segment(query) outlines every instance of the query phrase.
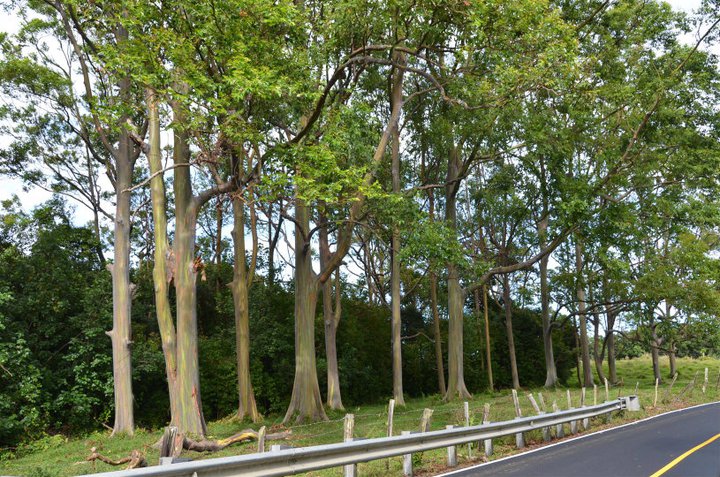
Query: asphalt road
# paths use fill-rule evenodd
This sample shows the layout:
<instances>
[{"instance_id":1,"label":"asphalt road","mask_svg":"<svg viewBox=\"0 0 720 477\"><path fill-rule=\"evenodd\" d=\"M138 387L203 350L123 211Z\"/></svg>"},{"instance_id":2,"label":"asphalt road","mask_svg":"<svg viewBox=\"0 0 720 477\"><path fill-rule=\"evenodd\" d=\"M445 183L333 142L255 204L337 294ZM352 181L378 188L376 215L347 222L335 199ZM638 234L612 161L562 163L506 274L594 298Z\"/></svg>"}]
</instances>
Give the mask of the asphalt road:
<instances>
[{"instance_id":1,"label":"asphalt road","mask_svg":"<svg viewBox=\"0 0 720 477\"><path fill-rule=\"evenodd\" d=\"M666 414L619 428L543 448L533 452L455 472L446 475L453 477L507 476L530 477L636 477L660 477L720 477L720 402Z\"/></svg>"}]
</instances>

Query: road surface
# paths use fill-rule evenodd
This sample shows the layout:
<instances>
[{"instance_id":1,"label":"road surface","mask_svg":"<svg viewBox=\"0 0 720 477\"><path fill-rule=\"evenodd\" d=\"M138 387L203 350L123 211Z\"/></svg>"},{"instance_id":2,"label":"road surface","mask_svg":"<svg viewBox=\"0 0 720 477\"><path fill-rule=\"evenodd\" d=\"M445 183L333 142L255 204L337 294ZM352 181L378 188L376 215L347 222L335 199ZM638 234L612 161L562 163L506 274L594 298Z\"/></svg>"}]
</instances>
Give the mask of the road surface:
<instances>
[{"instance_id":1,"label":"road surface","mask_svg":"<svg viewBox=\"0 0 720 477\"><path fill-rule=\"evenodd\" d=\"M636 477L720 477L720 402L666 414L613 429L560 443L506 459L451 473L445 475L455 477L511 476L524 477Z\"/></svg>"}]
</instances>

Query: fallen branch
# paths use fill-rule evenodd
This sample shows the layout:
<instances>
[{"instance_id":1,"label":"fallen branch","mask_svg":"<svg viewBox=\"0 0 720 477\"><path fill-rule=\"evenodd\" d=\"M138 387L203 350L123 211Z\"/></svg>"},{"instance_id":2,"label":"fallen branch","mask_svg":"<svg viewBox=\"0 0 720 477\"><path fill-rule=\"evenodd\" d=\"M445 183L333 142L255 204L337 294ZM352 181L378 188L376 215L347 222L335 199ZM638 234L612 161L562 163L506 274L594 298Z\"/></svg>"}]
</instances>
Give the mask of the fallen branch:
<instances>
[{"instance_id":1,"label":"fallen branch","mask_svg":"<svg viewBox=\"0 0 720 477\"><path fill-rule=\"evenodd\" d=\"M246 429L230 437L218 440L209 440L205 439L198 441L185 437L183 438L183 449L199 452L217 452L233 444L248 441L257 440L259 435L257 431L250 429ZM265 440L279 440L288 438L292 432L290 430L271 434L266 434Z\"/></svg>"},{"instance_id":2,"label":"fallen branch","mask_svg":"<svg viewBox=\"0 0 720 477\"><path fill-rule=\"evenodd\" d=\"M122 458L118 460L113 460L98 453L96 447L92 447L90 456L88 456L84 461L93 462L99 460L110 465L116 466L128 463L127 469L132 469L147 466L147 463L142 453L137 450L133 450L130 455L130 456Z\"/></svg>"}]
</instances>

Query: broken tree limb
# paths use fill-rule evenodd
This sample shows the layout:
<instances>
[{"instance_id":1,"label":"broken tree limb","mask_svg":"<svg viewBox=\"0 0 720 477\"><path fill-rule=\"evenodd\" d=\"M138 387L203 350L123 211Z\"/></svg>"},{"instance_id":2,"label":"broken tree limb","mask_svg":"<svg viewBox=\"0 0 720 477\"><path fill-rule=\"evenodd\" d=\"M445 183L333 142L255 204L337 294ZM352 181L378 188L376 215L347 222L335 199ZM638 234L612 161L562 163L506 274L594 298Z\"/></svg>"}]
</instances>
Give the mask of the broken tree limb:
<instances>
[{"instance_id":1,"label":"broken tree limb","mask_svg":"<svg viewBox=\"0 0 720 477\"><path fill-rule=\"evenodd\" d=\"M250 429L246 429L234 435L224 439L216 440L209 440L205 439L197 441L186 437L183 440L183 448L187 450L202 452L217 452L233 444L248 441L257 440L259 435L257 431ZM265 435L265 440L280 440L288 438L291 434L291 431L284 431Z\"/></svg>"},{"instance_id":2,"label":"broken tree limb","mask_svg":"<svg viewBox=\"0 0 720 477\"><path fill-rule=\"evenodd\" d=\"M137 450L133 450L129 456L116 460L111 459L98 453L96 447L92 447L90 456L88 456L84 461L92 462L99 460L110 465L117 466L119 465L128 464L126 469L132 469L147 466L147 463L142 453Z\"/></svg>"}]
</instances>

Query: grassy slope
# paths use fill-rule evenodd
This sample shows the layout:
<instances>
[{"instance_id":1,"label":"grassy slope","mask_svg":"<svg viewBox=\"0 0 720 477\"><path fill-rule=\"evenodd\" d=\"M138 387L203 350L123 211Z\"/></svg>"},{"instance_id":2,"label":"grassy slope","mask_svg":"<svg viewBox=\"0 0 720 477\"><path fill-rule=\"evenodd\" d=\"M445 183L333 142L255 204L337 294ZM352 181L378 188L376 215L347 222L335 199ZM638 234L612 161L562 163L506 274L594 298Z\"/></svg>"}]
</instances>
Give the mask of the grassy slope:
<instances>
[{"instance_id":1,"label":"grassy slope","mask_svg":"<svg viewBox=\"0 0 720 477\"><path fill-rule=\"evenodd\" d=\"M61 436L47 437L22 447L14 454L0 454L0 474L21 476L61 476L85 474L120 469L100 462L94 464L83 461L94 446L102 454L116 460L129 454L131 450L137 449L144 453L150 465L158 461L158 453L152 446L161 436L162 430L151 431L139 430L134 438L122 437L110 438L108 432L97 432L81 438L67 439ZM618 373L625 386L610 389L610 399L633 393L637 384L643 411L613 418L612 424L633 420L680 407L720 400L719 382L720 360L707 358L698 360L678 359L679 377L670 394L666 395L670 379L660 386L657 406L653 408L654 382L650 357L618 361ZM402 430L414 430L419 428L420 417L424 408L433 408L432 429L443 429L447 424L464 425L462 403L443 403L437 395L425 398L409 400L407 407L396 409L394 425L396 435ZM338 442L342 441L344 413L330 413L330 422L292 426L292 437L285 443L296 447ZM510 390L503 390L494 394L476 394L470 402L471 424L480 423L484 403L491 403L491 420L496 421L514 418L514 414ZM386 404L352 408L346 411L355 414L355 437L384 437L386 430ZM401 475L401 457L387 461L359 464L359 474L368 476ZM531 389L520 393L524 416L533 411L525 395L531 393L536 397L541 391L549 408L555 399L561 408L567 408L566 389L553 390ZM438 450L415 457L416 475L430 474L443 467L444 451ZM208 424L211 438L227 437L251 425L232 419L226 419ZM255 443L234 445L215 454L186 452L187 456L196 459L235 455L255 452ZM504 455L514 452L514 438L510 437L495 442L495 456ZM459 449L459 460L461 465L480 460L480 452L473 450L473 459L467 458L467 447L463 446ZM574 406L579 405L580 391L575 381L570 387ZM281 417L271 415L263 424L278 430ZM701 391L705 366L710 370L709 384L705 396ZM540 442L540 433L530 433L525 439L531 446ZM697 372L697 383L692 391L682 392ZM331 469L311 475L341 475L340 469ZM598 386L598 401L603 401L605 392L604 387ZM593 403L593 390L587 390L587 404ZM590 430L607 426L602 422L594 422ZM663 376L668 374L667 360L663 359Z\"/></svg>"}]
</instances>

